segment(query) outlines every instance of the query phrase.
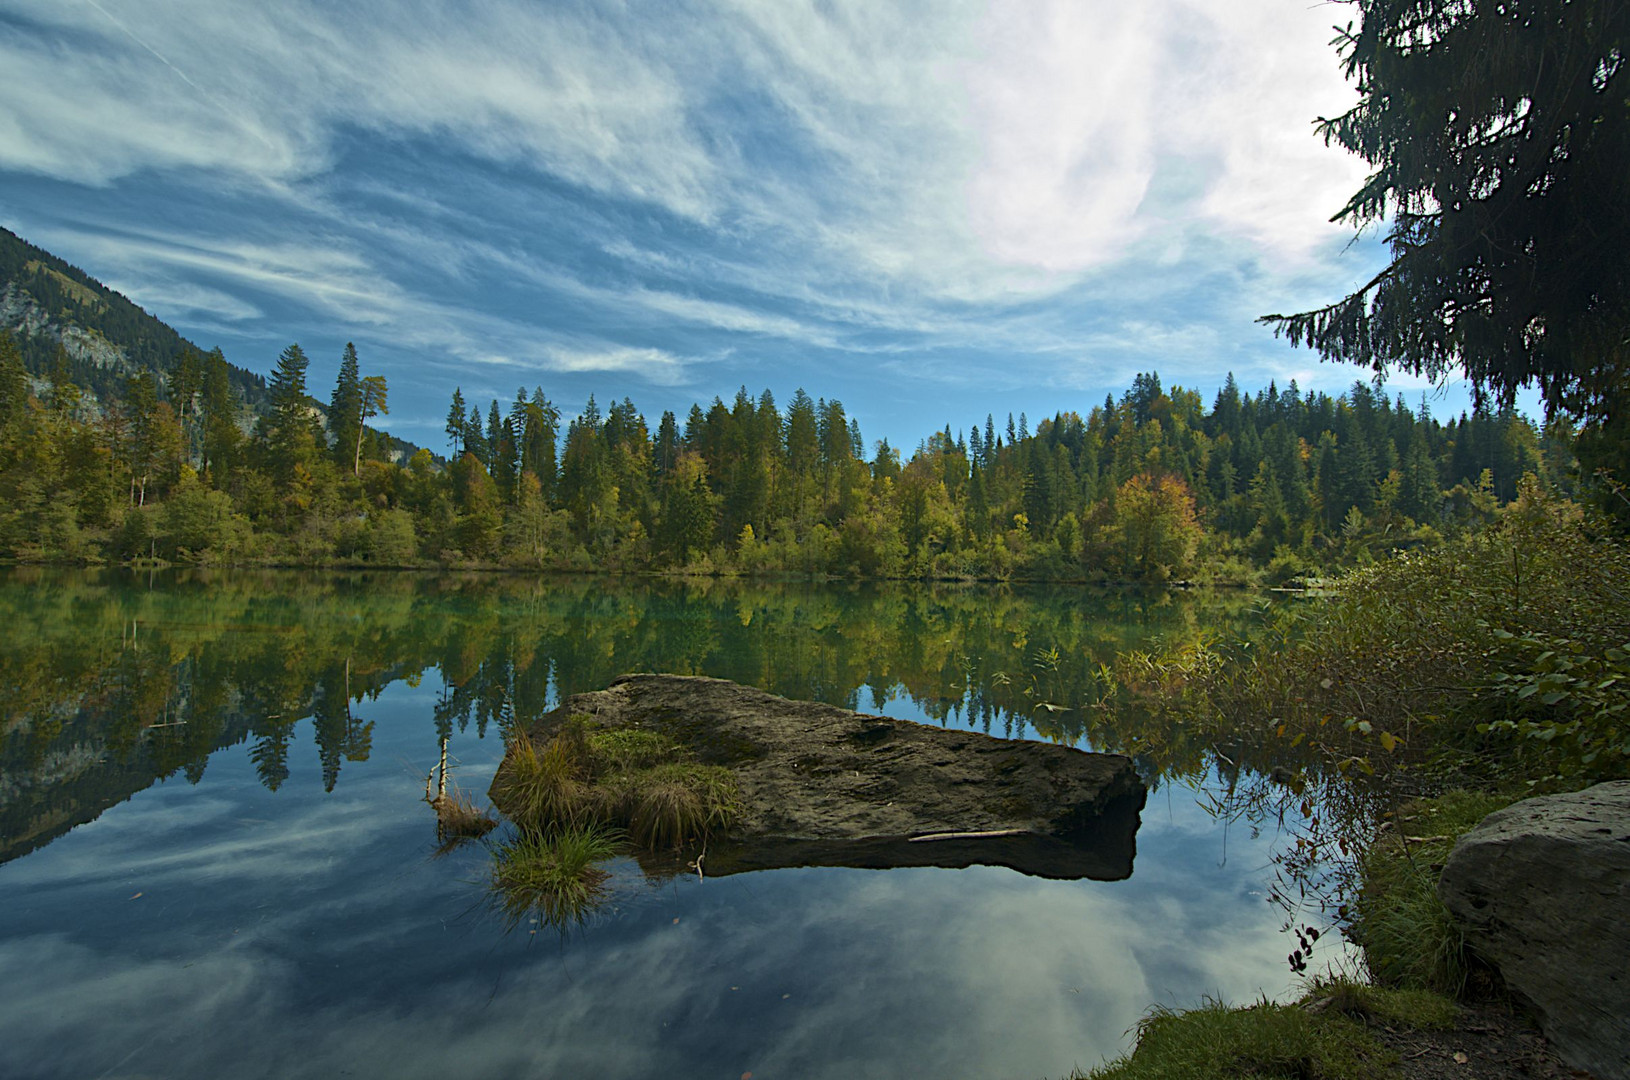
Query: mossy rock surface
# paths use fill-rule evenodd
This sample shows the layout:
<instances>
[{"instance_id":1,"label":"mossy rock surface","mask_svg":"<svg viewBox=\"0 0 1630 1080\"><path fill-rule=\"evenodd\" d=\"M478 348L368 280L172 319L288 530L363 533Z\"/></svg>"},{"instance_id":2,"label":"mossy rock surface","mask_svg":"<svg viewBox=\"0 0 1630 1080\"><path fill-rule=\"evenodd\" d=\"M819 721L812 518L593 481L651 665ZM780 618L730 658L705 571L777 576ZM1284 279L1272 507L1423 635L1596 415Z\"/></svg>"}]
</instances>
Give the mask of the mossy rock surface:
<instances>
[{"instance_id":1,"label":"mossy rock surface","mask_svg":"<svg viewBox=\"0 0 1630 1080\"><path fill-rule=\"evenodd\" d=\"M856 712L816 702L790 700L724 680L690 676L644 674L621 677L604 690L572 696L534 725L533 740L546 740L574 716L585 716L597 730L635 729L656 732L676 741L699 762L729 767L739 783L742 807L723 838L710 839L705 864L709 876L788 866L823 865L864 867L1002 865L1045 877L1117 880L1131 874L1137 824L1146 791L1128 758L1037 742L1010 740Z\"/></svg>"}]
</instances>

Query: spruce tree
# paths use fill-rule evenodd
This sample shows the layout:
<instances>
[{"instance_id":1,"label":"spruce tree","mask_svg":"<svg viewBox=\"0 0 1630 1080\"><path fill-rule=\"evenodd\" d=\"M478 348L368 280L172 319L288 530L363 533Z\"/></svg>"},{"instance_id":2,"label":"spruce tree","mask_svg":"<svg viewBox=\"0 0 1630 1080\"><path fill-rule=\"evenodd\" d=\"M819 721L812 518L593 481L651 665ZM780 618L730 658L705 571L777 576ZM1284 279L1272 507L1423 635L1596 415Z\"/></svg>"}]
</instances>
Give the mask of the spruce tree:
<instances>
[{"instance_id":1,"label":"spruce tree","mask_svg":"<svg viewBox=\"0 0 1630 1080\"><path fill-rule=\"evenodd\" d=\"M448 438L451 455L456 459L461 453L464 446L465 424L465 402L460 388L455 387L446 420L445 429Z\"/></svg>"},{"instance_id":2,"label":"spruce tree","mask_svg":"<svg viewBox=\"0 0 1630 1080\"><path fill-rule=\"evenodd\" d=\"M1318 123L1323 138L1363 157L1375 170L1335 217L1359 227L1384 221L1393 261L1351 295L1314 311L1263 317L1276 331L1330 359L1439 377L1463 368L1477 390L1507 405L1523 386L1538 384L1550 409L1601 422L1623 411L1630 382L1630 132L1625 60L1630 54L1630 7L1618 0L1541 0L1473 4L1452 0L1358 0L1359 24L1348 24L1338 39L1346 74L1362 97L1349 112Z\"/></svg>"},{"instance_id":3,"label":"spruce tree","mask_svg":"<svg viewBox=\"0 0 1630 1080\"><path fill-rule=\"evenodd\" d=\"M354 462L362 424L363 391L358 359L354 344L347 342L329 407L329 433L332 441L331 452L337 465L355 471Z\"/></svg>"}]
</instances>

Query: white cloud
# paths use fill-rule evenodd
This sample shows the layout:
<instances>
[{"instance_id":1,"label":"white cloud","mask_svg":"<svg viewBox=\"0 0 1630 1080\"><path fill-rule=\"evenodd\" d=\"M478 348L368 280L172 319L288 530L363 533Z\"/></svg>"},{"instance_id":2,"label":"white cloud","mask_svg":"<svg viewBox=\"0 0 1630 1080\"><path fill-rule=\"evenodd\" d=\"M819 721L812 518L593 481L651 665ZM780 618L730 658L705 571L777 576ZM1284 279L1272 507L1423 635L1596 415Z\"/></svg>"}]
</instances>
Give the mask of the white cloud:
<instances>
[{"instance_id":1,"label":"white cloud","mask_svg":"<svg viewBox=\"0 0 1630 1080\"><path fill-rule=\"evenodd\" d=\"M184 313L195 322L200 316L235 322L260 318L264 313L261 309L239 297L215 288L182 282L166 282L144 277L127 283L116 277L107 277L103 282L149 311L160 310Z\"/></svg>"},{"instance_id":2,"label":"white cloud","mask_svg":"<svg viewBox=\"0 0 1630 1080\"><path fill-rule=\"evenodd\" d=\"M535 5L500 3L454 14L436 4L395 5L386 13L295 3L255 8L157 0L116 4L22 4L25 13L50 29L45 35L10 34L0 53L12 76L6 81L10 123L0 130L0 164L66 179L99 184L142 169L190 167L285 181L318 174L330 165L333 145L345 125L442 135L492 160L528 162L584 187L657 203L685 216L707 217L712 167L688 128L683 87L658 59L641 57L610 22L578 19Z\"/></svg>"},{"instance_id":3,"label":"white cloud","mask_svg":"<svg viewBox=\"0 0 1630 1080\"><path fill-rule=\"evenodd\" d=\"M662 349L622 347L621 348L551 349L548 355L548 366L556 371L573 373L594 372L635 374L657 385L675 385L683 381L686 360Z\"/></svg>"},{"instance_id":4,"label":"white cloud","mask_svg":"<svg viewBox=\"0 0 1630 1080\"><path fill-rule=\"evenodd\" d=\"M967 187L968 210L984 249L999 262L1051 271L1074 271L1113 262L1144 227L1136 215L1154 171L1157 130L1151 91L1162 77L1158 54L1158 12L1146 5L995 5L988 17L988 51L965 75L973 122L984 151Z\"/></svg>"},{"instance_id":5,"label":"white cloud","mask_svg":"<svg viewBox=\"0 0 1630 1080\"><path fill-rule=\"evenodd\" d=\"M1336 112L1351 99L1327 46L1329 14L1263 2L1231 5L1225 16L1191 0L1134 5L1047 0L1021 4L886 6L721 0L713 18L685 19L645 10L615 18L509 2L451 14L432 4L392 10L391 18L298 3L254 10L151 0L107 6L22 4L50 32L10 35L0 52L11 73L0 130L0 163L97 184L146 168L213 170L282 185L329 170L345 127L432 135L488 161L520 164L596 192L643 202L744 237L748 263L806 248L797 264L776 272L898 286L927 295L982 301L1063 289L1080 273L1115 264L1147 232L1216 227L1275 255L1303 255L1333 232L1324 222L1363 169L1311 136L1314 111Z\"/></svg>"},{"instance_id":6,"label":"white cloud","mask_svg":"<svg viewBox=\"0 0 1630 1080\"><path fill-rule=\"evenodd\" d=\"M1294 310L1338 296L1355 272L1331 272L1344 230L1325 221L1363 176L1363 165L1314 138L1310 121L1352 101L1329 45L1330 10L1247 0L1223 8L1193 0L877 4L812 0L708 0L683 12L643 0L603 9L497 0L450 13L439 5L324 6L302 0L248 8L189 0L14 1L1 46L0 169L104 186L137 182L268 209L264 218L142 250L124 227L122 277L160 313L229 324L245 338L295 305L315 322L421 353L426 371L461 364L626 374L664 386L682 385L697 357L801 347L894 359L868 368L911 380L1090 390L1131 369L1235 365L1240 351L1283 349L1249 323L1264 310ZM526 311L496 267L538 287L541 303ZM1202 277L1210 280L1204 310L1179 311Z\"/></svg>"},{"instance_id":7,"label":"white cloud","mask_svg":"<svg viewBox=\"0 0 1630 1080\"><path fill-rule=\"evenodd\" d=\"M126 235L77 231L73 236L75 246L95 252L105 264L161 273L202 275L301 302L340 319L377 325L389 322L412 304L404 292L376 272L366 256L342 239L260 243L249 239L227 240L154 232Z\"/></svg>"}]
</instances>

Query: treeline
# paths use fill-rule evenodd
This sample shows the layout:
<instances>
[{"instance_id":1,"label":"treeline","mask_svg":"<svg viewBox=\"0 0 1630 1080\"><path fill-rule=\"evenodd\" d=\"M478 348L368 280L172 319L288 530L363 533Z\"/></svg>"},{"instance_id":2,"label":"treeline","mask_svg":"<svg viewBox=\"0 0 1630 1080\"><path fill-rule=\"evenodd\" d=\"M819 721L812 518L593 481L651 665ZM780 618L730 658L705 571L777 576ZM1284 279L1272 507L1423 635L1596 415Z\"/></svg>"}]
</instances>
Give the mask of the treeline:
<instances>
[{"instance_id":1,"label":"treeline","mask_svg":"<svg viewBox=\"0 0 1630 1080\"><path fill-rule=\"evenodd\" d=\"M385 379L364 375L349 345L324 417L305 385L309 361L297 345L285 349L268 384L269 405L251 429L219 355L185 351L163 383L144 372L128 379L121 398L88 411L67 367L31 380L14 343L0 336L0 556L21 560L131 560L409 566L491 564L527 568L1067 580L1274 580L1351 565L1483 525L1528 472L1563 490L1570 483L1572 431L1560 426L1541 433L1519 414L1479 410L1444 424L1359 382L1339 398L1276 388L1242 394L1231 375L1208 409L1199 393L1141 374L1121 399L1040 420L986 417L963 430L946 425L906 456L883 440L869 449L841 402L796 393L783 410L768 390L661 416L654 428L630 401L588 405L568 422L540 388L482 409L455 390L447 416L448 461L421 450L403 462L367 421L388 411Z\"/></svg>"}]
</instances>

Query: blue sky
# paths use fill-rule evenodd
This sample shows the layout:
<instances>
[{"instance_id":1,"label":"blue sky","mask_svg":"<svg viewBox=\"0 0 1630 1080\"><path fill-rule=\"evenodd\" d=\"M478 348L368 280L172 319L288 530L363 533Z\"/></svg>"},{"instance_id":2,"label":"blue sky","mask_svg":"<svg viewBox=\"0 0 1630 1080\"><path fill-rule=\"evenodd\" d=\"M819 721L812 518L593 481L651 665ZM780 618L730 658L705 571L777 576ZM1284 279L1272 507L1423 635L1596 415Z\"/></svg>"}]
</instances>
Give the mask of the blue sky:
<instances>
[{"instance_id":1,"label":"blue sky","mask_svg":"<svg viewBox=\"0 0 1630 1080\"><path fill-rule=\"evenodd\" d=\"M1334 300L1384 263L1379 242L1327 221L1363 178L1363 163L1319 141L1311 122L1354 101L1328 40L1352 12L1338 5L1196 0L916 3L768 0L336 4L205 0L0 0L0 223L119 289L201 345L262 373L291 340L312 356L312 391L327 397L346 341L391 385L390 430L439 450L451 389L481 403L539 385L570 415L587 400L630 397L648 417L767 386L783 406L797 389L842 399L867 436L909 448L941 426L1089 408L1146 369L1212 396L1230 369L1249 390L1276 380L1337 393L1360 374L1279 342L1254 317ZM1395 376L1388 388L1444 416L1465 406L1467 391Z\"/></svg>"}]
</instances>

